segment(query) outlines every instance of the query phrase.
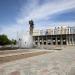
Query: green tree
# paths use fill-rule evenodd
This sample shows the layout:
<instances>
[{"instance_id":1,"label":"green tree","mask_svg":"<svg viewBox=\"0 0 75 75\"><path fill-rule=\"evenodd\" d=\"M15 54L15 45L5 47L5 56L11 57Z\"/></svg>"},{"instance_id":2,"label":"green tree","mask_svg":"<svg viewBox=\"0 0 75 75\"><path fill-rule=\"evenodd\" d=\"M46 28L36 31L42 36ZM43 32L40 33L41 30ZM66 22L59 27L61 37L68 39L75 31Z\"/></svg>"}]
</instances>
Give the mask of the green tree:
<instances>
[{"instance_id":1,"label":"green tree","mask_svg":"<svg viewBox=\"0 0 75 75\"><path fill-rule=\"evenodd\" d=\"M11 40L9 40L7 36L3 34L4 35L0 35L0 45L8 45L12 43Z\"/></svg>"},{"instance_id":2,"label":"green tree","mask_svg":"<svg viewBox=\"0 0 75 75\"><path fill-rule=\"evenodd\" d=\"M16 45L17 41L13 39L12 40L12 44Z\"/></svg>"}]
</instances>

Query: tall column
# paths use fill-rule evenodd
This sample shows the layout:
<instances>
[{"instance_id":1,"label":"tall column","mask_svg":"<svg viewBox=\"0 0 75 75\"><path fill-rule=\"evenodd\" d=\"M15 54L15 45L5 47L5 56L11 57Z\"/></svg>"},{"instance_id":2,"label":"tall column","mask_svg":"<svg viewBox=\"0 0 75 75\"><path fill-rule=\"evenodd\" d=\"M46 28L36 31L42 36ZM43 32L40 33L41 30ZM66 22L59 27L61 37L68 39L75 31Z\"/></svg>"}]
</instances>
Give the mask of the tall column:
<instances>
[{"instance_id":1,"label":"tall column","mask_svg":"<svg viewBox=\"0 0 75 75\"><path fill-rule=\"evenodd\" d=\"M72 46L74 44L73 35L72 33Z\"/></svg>"},{"instance_id":2,"label":"tall column","mask_svg":"<svg viewBox=\"0 0 75 75\"><path fill-rule=\"evenodd\" d=\"M71 35L69 35L69 42L71 46Z\"/></svg>"},{"instance_id":3,"label":"tall column","mask_svg":"<svg viewBox=\"0 0 75 75\"><path fill-rule=\"evenodd\" d=\"M73 35L74 41L74 46L75 44L75 34Z\"/></svg>"},{"instance_id":4,"label":"tall column","mask_svg":"<svg viewBox=\"0 0 75 75\"><path fill-rule=\"evenodd\" d=\"M69 45L71 45L70 34L69 35Z\"/></svg>"},{"instance_id":5,"label":"tall column","mask_svg":"<svg viewBox=\"0 0 75 75\"><path fill-rule=\"evenodd\" d=\"M30 29L30 35L34 34L33 33L34 24L32 20L29 21Z\"/></svg>"},{"instance_id":6,"label":"tall column","mask_svg":"<svg viewBox=\"0 0 75 75\"><path fill-rule=\"evenodd\" d=\"M69 45L69 36L67 34L67 45Z\"/></svg>"},{"instance_id":7,"label":"tall column","mask_svg":"<svg viewBox=\"0 0 75 75\"><path fill-rule=\"evenodd\" d=\"M40 40L38 35L38 46L40 46Z\"/></svg>"},{"instance_id":8,"label":"tall column","mask_svg":"<svg viewBox=\"0 0 75 75\"><path fill-rule=\"evenodd\" d=\"M56 37L56 41L55 39L56 45L58 45L57 35Z\"/></svg>"},{"instance_id":9,"label":"tall column","mask_svg":"<svg viewBox=\"0 0 75 75\"><path fill-rule=\"evenodd\" d=\"M48 41L47 36L46 34L46 45L48 45Z\"/></svg>"},{"instance_id":10,"label":"tall column","mask_svg":"<svg viewBox=\"0 0 75 75\"><path fill-rule=\"evenodd\" d=\"M62 33L61 35L61 39L60 42L61 40L61 45L63 45Z\"/></svg>"},{"instance_id":11,"label":"tall column","mask_svg":"<svg viewBox=\"0 0 75 75\"><path fill-rule=\"evenodd\" d=\"M70 35L70 45L72 45L72 35Z\"/></svg>"},{"instance_id":12,"label":"tall column","mask_svg":"<svg viewBox=\"0 0 75 75\"><path fill-rule=\"evenodd\" d=\"M51 45L53 45L52 34L51 36Z\"/></svg>"},{"instance_id":13,"label":"tall column","mask_svg":"<svg viewBox=\"0 0 75 75\"><path fill-rule=\"evenodd\" d=\"M42 37L42 41L41 39L42 43L42 47L44 44L43 35Z\"/></svg>"}]
</instances>

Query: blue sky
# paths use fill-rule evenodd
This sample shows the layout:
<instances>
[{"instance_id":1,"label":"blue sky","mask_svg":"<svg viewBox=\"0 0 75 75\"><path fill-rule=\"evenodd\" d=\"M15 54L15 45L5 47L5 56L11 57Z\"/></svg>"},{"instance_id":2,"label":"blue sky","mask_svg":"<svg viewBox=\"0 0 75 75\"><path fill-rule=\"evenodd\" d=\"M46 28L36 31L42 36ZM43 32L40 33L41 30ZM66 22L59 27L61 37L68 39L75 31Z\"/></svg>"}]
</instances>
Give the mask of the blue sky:
<instances>
[{"instance_id":1,"label":"blue sky","mask_svg":"<svg viewBox=\"0 0 75 75\"><path fill-rule=\"evenodd\" d=\"M75 0L0 0L0 34L6 34L10 37L8 38L12 38L16 37L17 32L26 32L24 31L28 30L29 27L28 22L30 19L33 19L35 25L35 29L41 28L40 29L51 27L62 25L66 25L73 26L75 25Z\"/></svg>"}]
</instances>

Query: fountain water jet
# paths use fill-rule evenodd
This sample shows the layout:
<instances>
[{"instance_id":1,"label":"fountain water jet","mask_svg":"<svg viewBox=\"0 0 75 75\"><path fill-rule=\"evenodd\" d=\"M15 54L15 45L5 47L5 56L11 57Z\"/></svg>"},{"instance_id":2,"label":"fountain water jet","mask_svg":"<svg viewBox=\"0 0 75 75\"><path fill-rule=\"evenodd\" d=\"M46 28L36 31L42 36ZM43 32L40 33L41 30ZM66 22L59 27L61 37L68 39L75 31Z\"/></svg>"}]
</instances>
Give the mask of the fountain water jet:
<instances>
[{"instance_id":1,"label":"fountain water jet","mask_svg":"<svg viewBox=\"0 0 75 75\"><path fill-rule=\"evenodd\" d=\"M33 32L34 24L32 20L29 21L30 28L28 29L30 29L28 34L27 32L24 36L23 34L22 36L19 40L18 44L19 48L32 48L33 46L33 36L32 38Z\"/></svg>"}]
</instances>

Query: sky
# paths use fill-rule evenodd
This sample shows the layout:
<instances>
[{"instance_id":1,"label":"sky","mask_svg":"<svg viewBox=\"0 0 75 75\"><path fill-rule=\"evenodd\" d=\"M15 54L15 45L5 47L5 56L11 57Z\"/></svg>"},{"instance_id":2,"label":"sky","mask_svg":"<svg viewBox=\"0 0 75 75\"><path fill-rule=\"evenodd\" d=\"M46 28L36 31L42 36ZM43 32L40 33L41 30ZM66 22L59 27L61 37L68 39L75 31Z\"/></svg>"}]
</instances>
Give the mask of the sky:
<instances>
[{"instance_id":1,"label":"sky","mask_svg":"<svg viewBox=\"0 0 75 75\"><path fill-rule=\"evenodd\" d=\"M17 33L23 33L28 30L29 30L29 26L28 21L32 19L34 21L35 29L43 29L45 28L58 26L62 25L75 26L75 0L0 0L0 34L6 34L10 39L15 38L17 37Z\"/></svg>"}]
</instances>

